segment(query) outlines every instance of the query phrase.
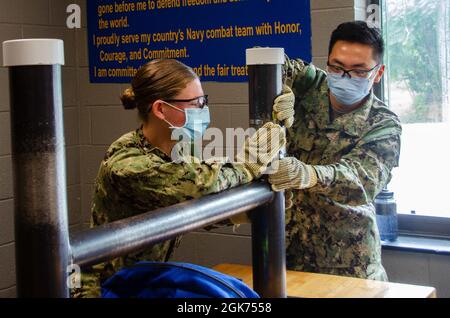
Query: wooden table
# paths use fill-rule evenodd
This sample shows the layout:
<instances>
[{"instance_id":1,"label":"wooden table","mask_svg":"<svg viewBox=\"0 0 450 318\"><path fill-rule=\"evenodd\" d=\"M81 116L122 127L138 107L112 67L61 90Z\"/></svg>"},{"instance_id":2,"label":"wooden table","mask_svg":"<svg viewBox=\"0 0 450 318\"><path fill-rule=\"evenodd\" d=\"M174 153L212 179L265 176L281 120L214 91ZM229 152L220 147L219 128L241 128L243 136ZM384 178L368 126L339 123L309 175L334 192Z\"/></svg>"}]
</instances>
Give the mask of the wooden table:
<instances>
[{"instance_id":1,"label":"wooden table","mask_svg":"<svg viewBox=\"0 0 450 318\"><path fill-rule=\"evenodd\" d=\"M312 298L436 298L436 292L435 288L422 286L383 282L347 277L321 274L291 271L287 271L287 293L289 297ZM229 264L221 264L214 267L213 269L243 280L248 286L252 287L252 266Z\"/></svg>"}]
</instances>

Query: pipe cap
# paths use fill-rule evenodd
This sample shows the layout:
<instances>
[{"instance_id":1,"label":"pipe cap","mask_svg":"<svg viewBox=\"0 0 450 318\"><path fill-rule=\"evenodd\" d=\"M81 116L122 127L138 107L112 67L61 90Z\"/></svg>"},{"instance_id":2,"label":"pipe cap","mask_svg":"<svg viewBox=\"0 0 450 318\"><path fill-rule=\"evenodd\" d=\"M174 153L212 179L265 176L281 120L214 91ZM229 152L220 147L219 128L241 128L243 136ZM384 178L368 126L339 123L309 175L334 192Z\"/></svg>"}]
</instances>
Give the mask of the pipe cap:
<instances>
[{"instance_id":1,"label":"pipe cap","mask_svg":"<svg viewBox=\"0 0 450 318\"><path fill-rule=\"evenodd\" d=\"M263 48L252 48L246 50L246 65L280 65L284 64L285 58L284 52L284 48L274 48L267 47Z\"/></svg>"},{"instance_id":2,"label":"pipe cap","mask_svg":"<svg viewBox=\"0 0 450 318\"><path fill-rule=\"evenodd\" d=\"M3 42L3 65L6 67L14 66L37 65L64 65L64 42L59 39L20 39L16 40L11 40Z\"/></svg>"}]
</instances>

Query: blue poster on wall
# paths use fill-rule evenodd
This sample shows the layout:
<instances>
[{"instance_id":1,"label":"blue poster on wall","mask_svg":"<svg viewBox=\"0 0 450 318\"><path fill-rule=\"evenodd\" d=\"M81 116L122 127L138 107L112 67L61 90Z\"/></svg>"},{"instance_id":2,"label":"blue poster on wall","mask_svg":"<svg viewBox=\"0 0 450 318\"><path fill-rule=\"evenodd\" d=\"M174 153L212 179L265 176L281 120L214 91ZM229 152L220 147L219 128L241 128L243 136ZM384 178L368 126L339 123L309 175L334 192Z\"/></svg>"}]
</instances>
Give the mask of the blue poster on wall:
<instances>
[{"instance_id":1,"label":"blue poster on wall","mask_svg":"<svg viewBox=\"0 0 450 318\"><path fill-rule=\"evenodd\" d=\"M88 39L90 80L94 83L129 83L139 67L153 59L174 58L194 68L203 81L234 82L247 82L247 69L245 65L245 50L254 46L269 47L284 47L288 56L301 58L306 61L311 61L311 29L309 0L129 0L87 0L88 24Z\"/></svg>"}]
</instances>

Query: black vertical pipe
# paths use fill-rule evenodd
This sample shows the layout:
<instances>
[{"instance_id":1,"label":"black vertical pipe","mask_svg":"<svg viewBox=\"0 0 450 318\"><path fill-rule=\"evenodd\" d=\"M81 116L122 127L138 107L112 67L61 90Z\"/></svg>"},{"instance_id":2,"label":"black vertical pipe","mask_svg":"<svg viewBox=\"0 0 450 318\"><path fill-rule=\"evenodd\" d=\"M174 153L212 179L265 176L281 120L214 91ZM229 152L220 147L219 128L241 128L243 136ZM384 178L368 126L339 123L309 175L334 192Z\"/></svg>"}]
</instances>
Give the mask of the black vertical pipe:
<instances>
[{"instance_id":1,"label":"black vertical pipe","mask_svg":"<svg viewBox=\"0 0 450 318\"><path fill-rule=\"evenodd\" d=\"M12 149L13 163L15 214L16 264L17 288L18 297L68 297L67 276L67 268L69 261L69 249L65 169L65 162L60 65L8 65L9 69Z\"/></svg>"},{"instance_id":2,"label":"black vertical pipe","mask_svg":"<svg viewBox=\"0 0 450 318\"><path fill-rule=\"evenodd\" d=\"M252 226L252 250L253 272L253 287L262 297L269 298L286 298L286 292L285 238L285 206L284 193L280 192L275 194L274 200L269 204L254 210L251 214ZM247 60L249 77L249 95L250 125L257 128L266 122L272 121L272 111L274 99L282 92L282 64L269 64L251 65Z\"/></svg>"}]
</instances>

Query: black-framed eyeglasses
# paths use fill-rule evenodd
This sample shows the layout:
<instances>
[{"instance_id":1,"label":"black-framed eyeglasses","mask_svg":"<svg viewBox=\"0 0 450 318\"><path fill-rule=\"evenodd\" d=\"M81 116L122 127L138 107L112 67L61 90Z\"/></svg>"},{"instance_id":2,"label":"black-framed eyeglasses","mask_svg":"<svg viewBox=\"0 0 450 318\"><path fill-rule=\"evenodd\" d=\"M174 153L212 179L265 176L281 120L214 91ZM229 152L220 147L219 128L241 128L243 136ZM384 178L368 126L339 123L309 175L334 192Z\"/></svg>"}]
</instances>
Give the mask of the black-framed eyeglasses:
<instances>
[{"instance_id":1,"label":"black-framed eyeglasses","mask_svg":"<svg viewBox=\"0 0 450 318\"><path fill-rule=\"evenodd\" d=\"M192 102L197 101L197 105L199 108L203 108L208 105L208 95L204 95L202 96L197 97L190 99L168 99L164 101L169 102L181 102L188 103Z\"/></svg>"},{"instance_id":2,"label":"black-framed eyeglasses","mask_svg":"<svg viewBox=\"0 0 450 318\"><path fill-rule=\"evenodd\" d=\"M378 64L371 69L369 70L355 69L347 70L337 65L333 65L327 62L327 70L332 73L342 75L344 78L346 74L351 78L355 77L360 78L368 78L372 75L370 74L381 64Z\"/></svg>"}]
</instances>

